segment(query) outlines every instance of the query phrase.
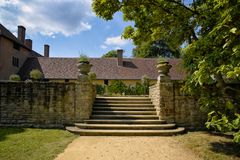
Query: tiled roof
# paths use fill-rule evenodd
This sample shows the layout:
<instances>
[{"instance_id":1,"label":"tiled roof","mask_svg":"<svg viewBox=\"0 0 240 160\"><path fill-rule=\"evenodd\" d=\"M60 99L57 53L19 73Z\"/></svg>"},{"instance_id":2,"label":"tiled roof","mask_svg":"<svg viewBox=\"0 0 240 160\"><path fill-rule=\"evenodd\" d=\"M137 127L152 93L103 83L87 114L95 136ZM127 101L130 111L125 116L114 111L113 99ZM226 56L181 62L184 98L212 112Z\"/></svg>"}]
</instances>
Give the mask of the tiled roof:
<instances>
[{"instance_id":1,"label":"tiled roof","mask_svg":"<svg viewBox=\"0 0 240 160\"><path fill-rule=\"evenodd\" d=\"M91 71L96 73L98 79L109 79L107 80L116 79L123 79L130 80L141 79L142 75L147 75L151 79L157 79L158 73L156 69L156 59L152 58L124 58L124 66L117 66L117 58L90 58L90 62L93 66ZM79 73L77 67L76 68L78 58L55 58L40 57L36 58L28 58L24 65L20 70L19 75L24 79L28 78L29 73L33 69L39 69L44 75L44 79L76 79ZM182 61L179 59L170 59L169 63L173 66L170 72L171 79L176 80L181 80L185 79L185 73L182 66Z\"/></svg>"}]
</instances>

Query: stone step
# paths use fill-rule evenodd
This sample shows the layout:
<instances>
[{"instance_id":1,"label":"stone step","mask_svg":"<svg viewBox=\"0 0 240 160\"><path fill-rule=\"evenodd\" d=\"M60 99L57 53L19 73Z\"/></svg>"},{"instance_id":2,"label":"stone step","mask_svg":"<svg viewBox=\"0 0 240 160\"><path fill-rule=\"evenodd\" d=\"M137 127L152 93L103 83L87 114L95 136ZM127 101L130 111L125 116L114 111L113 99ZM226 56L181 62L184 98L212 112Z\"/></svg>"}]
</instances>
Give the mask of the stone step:
<instances>
[{"instance_id":1,"label":"stone step","mask_svg":"<svg viewBox=\"0 0 240 160\"><path fill-rule=\"evenodd\" d=\"M95 115L156 115L156 111L95 111L95 109L92 113Z\"/></svg>"},{"instance_id":2,"label":"stone step","mask_svg":"<svg viewBox=\"0 0 240 160\"><path fill-rule=\"evenodd\" d=\"M92 129L82 129L75 127L66 127L67 130L73 133L78 134L82 136L170 136L178 134L184 133L185 129L184 128L180 128L163 130L110 130Z\"/></svg>"},{"instance_id":3,"label":"stone step","mask_svg":"<svg viewBox=\"0 0 240 160\"><path fill-rule=\"evenodd\" d=\"M104 107L108 106L115 107L154 107L154 105L152 104L121 104L107 103L94 103L94 107Z\"/></svg>"},{"instance_id":4,"label":"stone step","mask_svg":"<svg viewBox=\"0 0 240 160\"><path fill-rule=\"evenodd\" d=\"M152 100L147 96L141 96L143 97L139 96L135 96L137 97L96 97L95 100L110 100L125 101L138 101L141 100L139 101L146 100Z\"/></svg>"},{"instance_id":5,"label":"stone step","mask_svg":"<svg viewBox=\"0 0 240 160\"><path fill-rule=\"evenodd\" d=\"M164 120L146 120L140 119L136 120L132 119L91 119L89 120L84 120L85 123L92 124L164 124L167 122Z\"/></svg>"},{"instance_id":6,"label":"stone step","mask_svg":"<svg viewBox=\"0 0 240 160\"><path fill-rule=\"evenodd\" d=\"M93 115L95 114L91 115L91 118L94 119L158 119L160 118L156 115Z\"/></svg>"},{"instance_id":7,"label":"stone step","mask_svg":"<svg viewBox=\"0 0 240 160\"><path fill-rule=\"evenodd\" d=\"M90 124L80 123L76 123L75 126L82 129L114 129L114 130L118 129L127 130L154 130L169 129L173 129L177 126L174 124Z\"/></svg>"},{"instance_id":8,"label":"stone step","mask_svg":"<svg viewBox=\"0 0 240 160\"><path fill-rule=\"evenodd\" d=\"M144 102L143 100L139 101L141 100L137 101L136 100L126 101L112 100L95 100L96 105L98 103L113 103L118 104L119 103L123 104L130 103L135 104L133 103L138 104L151 104L153 103L149 100L145 100Z\"/></svg>"},{"instance_id":9,"label":"stone step","mask_svg":"<svg viewBox=\"0 0 240 160\"><path fill-rule=\"evenodd\" d=\"M105 111L109 110L110 111L155 111L156 113L156 109L152 107L93 107L93 111Z\"/></svg>"}]
</instances>

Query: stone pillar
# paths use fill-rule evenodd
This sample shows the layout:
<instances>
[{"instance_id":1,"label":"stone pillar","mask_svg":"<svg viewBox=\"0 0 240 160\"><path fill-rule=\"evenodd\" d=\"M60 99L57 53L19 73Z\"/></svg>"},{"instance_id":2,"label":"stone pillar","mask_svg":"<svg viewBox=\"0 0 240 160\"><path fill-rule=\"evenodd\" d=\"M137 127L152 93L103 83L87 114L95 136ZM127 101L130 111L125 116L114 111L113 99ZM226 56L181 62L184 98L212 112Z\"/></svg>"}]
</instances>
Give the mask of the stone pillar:
<instances>
[{"instance_id":1,"label":"stone pillar","mask_svg":"<svg viewBox=\"0 0 240 160\"><path fill-rule=\"evenodd\" d=\"M168 75L169 71L172 66L167 63L169 62L162 62L157 65L158 72L160 73L159 75L157 84L156 84L158 92L158 101L159 105L156 106L156 110L158 115L159 115L160 119L164 119L165 120L169 123L173 123L175 121L175 117L174 98L174 88L173 83L171 80L170 76Z\"/></svg>"},{"instance_id":2,"label":"stone pillar","mask_svg":"<svg viewBox=\"0 0 240 160\"><path fill-rule=\"evenodd\" d=\"M95 93L93 84L89 81L87 82L83 82L79 81L77 82L76 83L76 112L75 116L76 121L80 121L84 120L89 119L92 113L92 108L94 101L95 97Z\"/></svg>"},{"instance_id":3,"label":"stone pillar","mask_svg":"<svg viewBox=\"0 0 240 160\"><path fill-rule=\"evenodd\" d=\"M171 123L175 122L175 116L174 99L174 88L173 84L170 79L169 81L158 81L160 82L156 85L159 85L159 92L160 90L159 96L160 94L159 101L160 101L159 108L157 108L157 111L159 115L160 119L164 119L165 120L169 123Z\"/></svg>"},{"instance_id":4,"label":"stone pillar","mask_svg":"<svg viewBox=\"0 0 240 160\"><path fill-rule=\"evenodd\" d=\"M80 121L84 120L89 119L92 113L92 107L94 102L95 96L95 87L89 79L88 76L91 66L91 64L84 63L79 63L78 66L80 74L78 76L78 80L76 83L76 106L75 119L76 121Z\"/></svg>"}]
</instances>

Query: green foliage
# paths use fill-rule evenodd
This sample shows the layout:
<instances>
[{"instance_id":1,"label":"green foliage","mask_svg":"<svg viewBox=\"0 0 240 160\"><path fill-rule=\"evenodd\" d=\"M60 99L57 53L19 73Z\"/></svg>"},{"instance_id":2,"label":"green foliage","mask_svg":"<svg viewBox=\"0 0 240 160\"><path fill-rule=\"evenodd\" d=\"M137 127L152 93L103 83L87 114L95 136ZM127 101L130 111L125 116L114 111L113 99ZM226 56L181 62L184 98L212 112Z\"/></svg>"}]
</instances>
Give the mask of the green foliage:
<instances>
[{"instance_id":1,"label":"green foliage","mask_svg":"<svg viewBox=\"0 0 240 160\"><path fill-rule=\"evenodd\" d=\"M184 50L184 61L186 67L191 74L185 86L186 90L193 95L199 97L199 103L202 108L210 113L209 114L208 122L206 124L208 128L213 128L216 130L223 132L227 132L232 131L236 133L234 139L235 142L239 142L240 125L236 126L235 124L239 119L236 114L240 112L240 105L239 101L240 95L240 89L228 82L239 82L240 53L239 34L238 32L240 23L237 22L238 16L237 12L240 8L240 2L226 1L207 1L198 7L199 11L203 19L198 20L201 25L201 29L199 32L199 36L198 40L188 45Z\"/></svg>"},{"instance_id":2,"label":"green foliage","mask_svg":"<svg viewBox=\"0 0 240 160\"><path fill-rule=\"evenodd\" d=\"M21 79L19 75L15 74L11 74L9 77L9 80L12 81L21 81Z\"/></svg>"},{"instance_id":3,"label":"green foliage","mask_svg":"<svg viewBox=\"0 0 240 160\"><path fill-rule=\"evenodd\" d=\"M141 79L141 85L143 89L143 94L148 94L149 93L150 79L147 75L143 75Z\"/></svg>"},{"instance_id":4,"label":"green foliage","mask_svg":"<svg viewBox=\"0 0 240 160\"><path fill-rule=\"evenodd\" d=\"M39 80L43 78L43 73L37 69L33 69L30 73L30 78L34 80Z\"/></svg>"},{"instance_id":5,"label":"green foliage","mask_svg":"<svg viewBox=\"0 0 240 160\"><path fill-rule=\"evenodd\" d=\"M189 4L183 3L186 1L168 0L128 0L124 1L112 0L93 0L93 9L97 15L107 20L112 19L114 13L121 10L125 21L135 21L135 25L126 27L122 37L132 39L135 45L139 46L144 45L148 46L154 42L160 39L173 48L185 47L182 51L185 66L189 74L189 76L184 89L197 98L199 98L199 104L201 108L209 112L214 111L218 115L210 114L214 121L210 117L207 125L223 132L228 131L232 131L236 132L234 140L239 142L239 138L235 137L239 135L239 128L236 129L228 126L233 125L236 115L240 113L240 89L230 85L229 82L240 82L240 45L239 41L240 33L240 23L239 19L240 1L224 0L225 1L216 0L196 0ZM215 120L218 125L218 127L213 123Z\"/></svg>"},{"instance_id":6,"label":"green foliage","mask_svg":"<svg viewBox=\"0 0 240 160\"><path fill-rule=\"evenodd\" d=\"M96 73L92 72L89 72L88 75L90 80L93 81L91 80L96 80Z\"/></svg>"},{"instance_id":7,"label":"green foliage","mask_svg":"<svg viewBox=\"0 0 240 160\"><path fill-rule=\"evenodd\" d=\"M83 54L81 54L79 58L79 62L89 63L89 57L87 55Z\"/></svg>"},{"instance_id":8,"label":"green foliage","mask_svg":"<svg viewBox=\"0 0 240 160\"><path fill-rule=\"evenodd\" d=\"M134 21L136 25L126 27L122 37L132 39L135 45L141 45L143 41L151 43L160 39L160 38L164 41L170 46L175 49L180 48L183 42L190 39L193 33L194 29L195 22L191 20L195 15L195 11L189 7L188 7L179 1L167 0L156 1L148 0L133 0L129 1L109 0L93 0L93 10L95 11L96 15L106 20L110 20L117 11L121 11L123 13L123 17L125 21Z\"/></svg>"},{"instance_id":9,"label":"green foliage","mask_svg":"<svg viewBox=\"0 0 240 160\"><path fill-rule=\"evenodd\" d=\"M226 115L222 113L214 111L213 111L208 114L208 122L206 122L207 129L208 128L214 128L214 129L222 132L235 131L234 136L233 142L240 142L240 114L235 114L235 118L231 119L233 120L228 120L232 118L230 118Z\"/></svg>"},{"instance_id":10,"label":"green foliage","mask_svg":"<svg viewBox=\"0 0 240 160\"><path fill-rule=\"evenodd\" d=\"M179 50L175 50L170 48L165 41L161 40L158 40L151 43L149 42L143 42L139 45L137 45L137 47L133 49L133 57L150 58L161 56L164 57L179 57L180 55L180 54Z\"/></svg>"},{"instance_id":11,"label":"green foliage","mask_svg":"<svg viewBox=\"0 0 240 160\"><path fill-rule=\"evenodd\" d=\"M108 90L110 93L114 93L117 94L117 93L121 94L125 94L125 92L127 88L127 86L120 80L113 80L111 84L108 86Z\"/></svg>"},{"instance_id":12,"label":"green foliage","mask_svg":"<svg viewBox=\"0 0 240 160\"><path fill-rule=\"evenodd\" d=\"M167 62L168 60L169 59L159 56L157 59L157 63Z\"/></svg>"},{"instance_id":13,"label":"green foliage","mask_svg":"<svg viewBox=\"0 0 240 160\"><path fill-rule=\"evenodd\" d=\"M106 58L117 57L117 51L116 50L112 50L108 52L102 56L102 58Z\"/></svg>"},{"instance_id":14,"label":"green foliage","mask_svg":"<svg viewBox=\"0 0 240 160\"><path fill-rule=\"evenodd\" d=\"M99 95L104 95L105 91L105 87L107 86L103 85L96 85L96 93Z\"/></svg>"},{"instance_id":15,"label":"green foliage","mask_svg":"<svg viewBox=\"0 0 240 160\"><path fill-rule=\"evenodd\" d=\"M148 77L147 76L143 76L141 83L138 82L134 85L136 86L127 86L123 81L119 80L114 80L109 86L105 85L96 85L96 88L97 94L102 95L148 95L149 89L149 82L150 82Z\"/></svg>"},{"instance_id":16,"label":"green foliage","mask_svg":"<svg viewBox=\"0 0 240 160\"><path fill-rule=\"evenodd\" d=\"M149 87L150 83L150 79L147 75L143 75L141 79L141 81L142 85L147 86Z\"/></svg>"}]
</instances>

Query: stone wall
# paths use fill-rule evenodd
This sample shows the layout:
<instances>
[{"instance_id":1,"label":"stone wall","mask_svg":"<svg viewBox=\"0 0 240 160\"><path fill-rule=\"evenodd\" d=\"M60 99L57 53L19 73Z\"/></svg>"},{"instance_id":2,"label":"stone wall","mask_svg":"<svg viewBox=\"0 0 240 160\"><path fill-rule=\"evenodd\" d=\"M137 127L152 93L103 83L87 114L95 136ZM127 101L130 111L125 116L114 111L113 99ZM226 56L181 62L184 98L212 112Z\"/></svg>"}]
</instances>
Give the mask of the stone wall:
<instances>
[{"instance_id":1,"label":"stone wall","mask_svg":"<svg viewBox=\"0 0 240 160\"><path fill-rule=\"evenodd\" d=\"M37 127L63 127L66 125L70 125L77 121L81 121L90 117L91 113L92 106L95 98L95 92L94 88L92 84L88 82L65 83L47 82L49 83L37 82L27 82L0 82L0 126L14 126Z\"/></svg>"},{"instance_id":2,"label":"stone wall","mask_svg":"<svg viewBox=\"0 0 240 160\"><path fill-rule=\"evenodd\" d=\"M171 81L160 82L160 81L155 85L150 87L150 96L160 118L165 120L169 123L175 123L180 126L183 126L187 128L192 128L194 129L203 128L206 120L206 114L202 113L197 104L197 100L192 97L181 92L181 88L183 84L182 82L178 81L173 81L169 80Z\"/></svg>"}]
</instances>

